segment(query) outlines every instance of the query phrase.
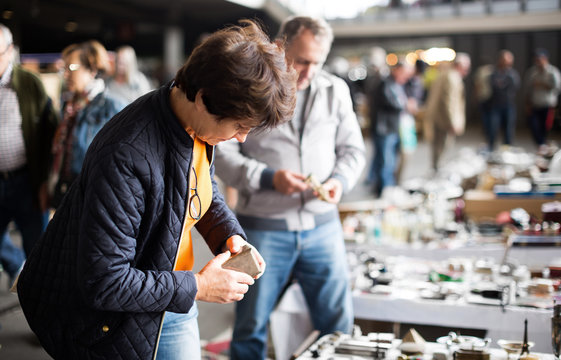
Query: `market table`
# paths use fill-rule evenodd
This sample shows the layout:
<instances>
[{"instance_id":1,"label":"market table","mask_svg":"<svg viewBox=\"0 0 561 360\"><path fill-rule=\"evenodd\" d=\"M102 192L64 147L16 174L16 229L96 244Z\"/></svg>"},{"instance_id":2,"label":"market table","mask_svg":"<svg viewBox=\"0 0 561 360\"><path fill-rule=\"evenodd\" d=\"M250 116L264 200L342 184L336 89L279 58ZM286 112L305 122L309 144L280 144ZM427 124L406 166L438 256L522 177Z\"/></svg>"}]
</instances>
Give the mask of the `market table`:
<instances>
[{"instance_id":1,"label":"market table","mask_svg":"<svg viewBox=\"0 0 561 360\"><path fill-rule=\"evenodd\" d=\"M362 344L376 342L374 339L378 339L378 335L383 335L385 334L370 333L363 336L353 337L349 335L343 335L339 336L332 334L324 336L318 339L300 354L295 357L296 360L329 359L373 359L370 356L339 354L335 354L335 348L338 344L346 342L362 342ZM447 360L453 358L452 354L457 348L448 349L445 344L433 342L425 342L424 351L422 355L415 355L414 358L421 360L434 360L433 354L438 353L446 356ZM377 359L392 360L396 360L401 354L399 347L402 341L398 339L394 339L387 351L382 352L382 356ZM509 360L509 357L505 351L492 344L486 350L489 354L489 360ZM532 349L530 354L538 356L540 360L554 360L555 358L551 352L543 353L537 352ZM518 359L518 356L511 354L510 359Z\"/></svg>"},{"instance_id":2,"label":"market table","mask_svg":"<svg viewBox=\"0 0 561 360\"><path fill-rule=\"evenodd\" d=\"M513 306L506 306L504 313L499 306L472 304L461 301L454 302L408 298L406 294L395 293L388 295L367 294L356 290L353 295L355 318L359 319L403 323L479 329L488 331L486 336L492 339L494 345L500 339L521 340L523 336L523 329L524 319L528 319L528 329L529 339L535 343L533 350L539 352L551 352L551 321L552 311L548 310ZM270 328L277 358L282 359L288 358L292 352L296 349L313 330L301 288L295 283L288 288L271 317Z\"/></svg>"},{"instance_id":3,"label":"market table","mask_svg":"<svg viewBox=\"0 0 561 360\"><path fill-rule=\"evenodd\" d=\"M486 334L495 344L499 339L522 340L524 319L528 319L528 328L529 340L535 342L534 351L547 352L551 350L551 324L552 310L530 308L515 306L506 306L503 312L499 306L473 304L460 300L456 301L436 300L408 298L404 295L397 293L389 295L368 294L356 291L353 295L355 318L391 322L420 324L447 327L456 327L486 330Z\"/></svg>"}]
</instances>

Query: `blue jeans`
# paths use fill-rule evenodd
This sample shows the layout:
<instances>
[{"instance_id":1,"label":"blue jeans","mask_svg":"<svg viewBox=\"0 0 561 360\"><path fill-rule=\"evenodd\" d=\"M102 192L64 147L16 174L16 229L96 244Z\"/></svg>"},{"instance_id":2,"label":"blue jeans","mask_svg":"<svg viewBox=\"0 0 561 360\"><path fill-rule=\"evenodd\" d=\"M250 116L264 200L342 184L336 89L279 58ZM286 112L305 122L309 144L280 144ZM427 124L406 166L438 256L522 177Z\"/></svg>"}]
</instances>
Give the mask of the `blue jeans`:
<instances>
[{"instance_id":1,"label":"blue jeans","mask_svg":"<svg viewBox=\"0 0 561 360\"><path fill-rule=\"evenodd\" d=\"M307 303L314 328L321 331L321 336L338 331L350 333L353 323L352 298L348 278L348 271L341 225L338 219L306 231L265 231L245 229L249 242L256 247L266 261L267 266L263 276L252 285L244 297L236 306L236 317L230 351L232 360L264 359L266 355L267 333L267 323L281 292L292 276L301 286Z\"/></svg>"},{"instance_id":2,"label":"blue jeans","mask_svg":"<svg viewBox=\"0 0 561 360\"><path fill-rule=\"evenodd\" d=\"M0 239L0 263L4 271L14 280L19 270L25 259L25 256L23 252L19 247L15 246L9 236L8 232L5 232L3 236Z\"/></svg>"},{"instance_id":3,"label":"blue jeans","mask_svg":"<svg viewBox=\"0 0 561 360\"><path fill-rule=\"evenodd\" d=\"M156 360L201 360L200 339L197 319L198 313L198 309L195 301L189 312L185 314L166 312L164 316L164 321L159 341Z\"/></svg>"},{"instance_id":4,"label":"blue jeans","mask_svg":"<svg viewBox=\"0 0 561 360\"><path fill-rule=\"evenodd\" d=\"M489 139L489 145L491 152L493 149L495 140L500 128L503 132L503 143L507 145L512 145L514 137L516 121L516 109L514 104L507 104L505 105L495 105L491 110L490 116L491 122L491 135Z\"/></svg>"},{"instance_id":5,"label":"blue jeans","mask_svg":"<svg viewBox=\"0 0 561 360\"><path fill-rule=\"evenodd\" d=\"M377 195L380 195L384 187L389 186L395 186L396 184L395 174L399 156L400 139L398 132L385 135L377 135L374 137L375 153L373 163L373 170L375 179L375 183Z\"/></svg>"},{"instance_id":6,"label":"blue jeans","mask_svg":"<svg viewBox=\"0 0 561 360\"><path fill-rule=\"evenodd\" d=\"M25 172L8 179L0 178L0 234L6 234L8 224L13 220L21 233L24 252L28 256L35 242L39 239L47 225L48 219L35 203L30 183L28 174ZM20 255L13 251L13 245L10 238L2 235L0 250L1 251L0 258L4 267L8 270L14 268L17 270L21 266ZM9 250L4 250L7 245ZM11 243L5 244L8 240Z\"/></svg>"},{"instance_id":7,"label":"blue jeans","mask_svg":"<svg viewBox=\"0 0 561 360\"><path fill-rule=\"evenodd\" d=\"M555 109L550 108L537 108L533 107L531 113L528 118L529 126L534 140L537 145L542 145L546 143L547 135L549 130L547 124L548 116L553 116L549 113Z\"/></svg>"},{"instance_id":8,"label":"blue jeans","mask_svg":"<svg viewBox=\"0 0 561 360\"><path fill-rule=\"evenodd\" d=\"M479 104L480 113L484 131L488 146L488 151L492 151L494 147L494 143L496 136L497 129L494 126L492 120L490 104L486 101L487 102Z\"/></svg>"}]
</instances>

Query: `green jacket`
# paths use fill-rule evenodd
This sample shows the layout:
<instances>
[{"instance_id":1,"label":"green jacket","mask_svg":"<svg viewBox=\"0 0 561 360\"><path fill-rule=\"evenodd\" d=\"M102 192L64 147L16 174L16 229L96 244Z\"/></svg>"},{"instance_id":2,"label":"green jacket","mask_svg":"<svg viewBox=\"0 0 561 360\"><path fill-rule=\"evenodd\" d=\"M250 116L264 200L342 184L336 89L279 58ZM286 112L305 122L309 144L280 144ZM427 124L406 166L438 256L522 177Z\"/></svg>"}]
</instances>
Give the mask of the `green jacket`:
<instances>
[{"instance_id":1,"label":"green jacket","mask_svg":"<svg viewBox=\"0 0 561 360\"><path fill-rule=\"evenodd\" d=\"M41 81L38 76L17 66L14 66L12 76L12 85L17 95L20 111L22 118L22 127L25 145L27 160L27 166L34 195L36 202L40 185L47 181L50 169L52 157L52 141L59 122L59 118L57 113L54 109L51 100L47 94Z\"/></svg>"}]
</instances>

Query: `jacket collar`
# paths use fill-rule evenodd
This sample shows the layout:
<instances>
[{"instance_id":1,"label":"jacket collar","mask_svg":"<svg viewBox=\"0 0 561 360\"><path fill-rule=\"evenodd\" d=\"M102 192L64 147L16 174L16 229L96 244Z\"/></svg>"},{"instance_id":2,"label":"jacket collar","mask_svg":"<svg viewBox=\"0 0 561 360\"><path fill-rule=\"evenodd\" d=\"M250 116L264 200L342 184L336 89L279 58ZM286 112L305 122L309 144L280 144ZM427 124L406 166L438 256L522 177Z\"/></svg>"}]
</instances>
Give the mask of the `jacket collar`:
<instances>
[{"instance_id":1,"label":"jacket collar","mask_svg":"<svg viewBox=\"0 0 561 360\"><path fill-rule=\"evenodd\" d=\"M322 88L325 88L333 86L333 83L327 72L323 70L320 70L311 83L311 92L313 93L318 90Z\"/></svg>"},{"instance_id":2,"label":"jacket collar","mask_svg":"<svg viewBox=\"0 0 561 360\"><path fill-rule=\"evenodd\" d=\"M194 145L194 141L180 124L178 117L173 113L170 100L170 94L171 90L174 85L174 81L170 81L159 89L159 96L160 108L163 115L160 118L170 138L173 139L173 143L181 153L188 153L189 158ZM213 163L214 153L214 146L206 144L207 148L207 154L209 158L209 162Z\"/></svg>"},{"instance_id":3,"label":"jacket collar","mask_svg":"<svg viewBox=\"0 0 561 360\"><path fill-rule=\"evenodd\" d=\"M166 122L166 126L170 131L170 135L179 143L188 145L188 147L192 148L194 143L193 140L181 125L179 118L175 114L172 109L170 100L170 96L171 90L173 86L173 81L172 81L165 85L160 88L160 94L161 110L164 116L160 117Z\"/></svg>"},{"instance_id":4,"label":"jacket collar","mask_svg":"<svg viewBox=\"0 0 561 360\"><path fill-rule=\"evenodd\" d=\"M11 81L12 77L13 67L13 63L9 63L9 64L4 72L0 78L0 86L4 86L4 87L9 85Z\"/></svg>"}]
</instances>

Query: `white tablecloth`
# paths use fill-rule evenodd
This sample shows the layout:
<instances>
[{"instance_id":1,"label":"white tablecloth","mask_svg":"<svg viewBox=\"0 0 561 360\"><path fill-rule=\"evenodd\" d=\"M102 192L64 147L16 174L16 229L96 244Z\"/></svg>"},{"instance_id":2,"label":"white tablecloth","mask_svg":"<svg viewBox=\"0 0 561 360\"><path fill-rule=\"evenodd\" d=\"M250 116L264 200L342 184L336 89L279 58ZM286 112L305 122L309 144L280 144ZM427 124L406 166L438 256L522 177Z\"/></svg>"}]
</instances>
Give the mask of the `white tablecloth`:
<instances>
[{"instance_id":1,"label":"white tablecloth","mask_svg":"<svg viewBox=\"0 0 561 360\"><path fill-rule=\"evenodd\" d=\"M510 306L506 306L504 312L497 306L471 304L460 301L451 302L435 300L399 298L393 295L378 295L355 292L353 298L355 317L362 319L404 323L409 323L449 327L457 327L487 330L486 336L492 339L495 344L499 339L518 340L523 340L524 319L528 319L528 328L529 340L536 342L534 350L540 352L551 352L551 321L552 311L548 310Z\"/></svg>"},{"instance_id":2,"label":"white tablecloth","mask_svg":"<svg viewBox=\"0 0 561 360\"><path fill-rule=\"evenodd\" d=\"M533 351L551 353L551 320L552 311L530 308L507 306L504 312L497 306L471 304L459 301L453 302L419 299L407 299L392 295L378 295L355 292L353 298L355 318L381 321L479 329L485 330L495 345L499 339L522 340L523 334L524 319L528 319L528 328L529 340L536 342ZM298 284L293 284L287 290L271 317L270 329L276 355L278 360L289 359L291 354L306 338L313 330L301 289Z\"/></svg>"},{"instance_id":3,"label":"white tablecloth","mask_svg":"<svg viewBox=\"0 0 561 360\"><path fill-rule=\"evenodd\" d=\"M505 255L505 247L501 244L482 244L470 246L460 246L453 248L442 248L432 245L417 246L403 243L398 243L394 244L364 245L351 245L351 249L355 246L361 249L367 249L375 251L387 256L405 256L437 261L444 260L454 257L472 258L477 259L487 258L495 260L495 262L500 263ZM558 262L561 263L561 247L530 247L519 246L510 248L507 254L507 259L526 266L531 269L539 269Z\"/></svg>"}]
</instances>

